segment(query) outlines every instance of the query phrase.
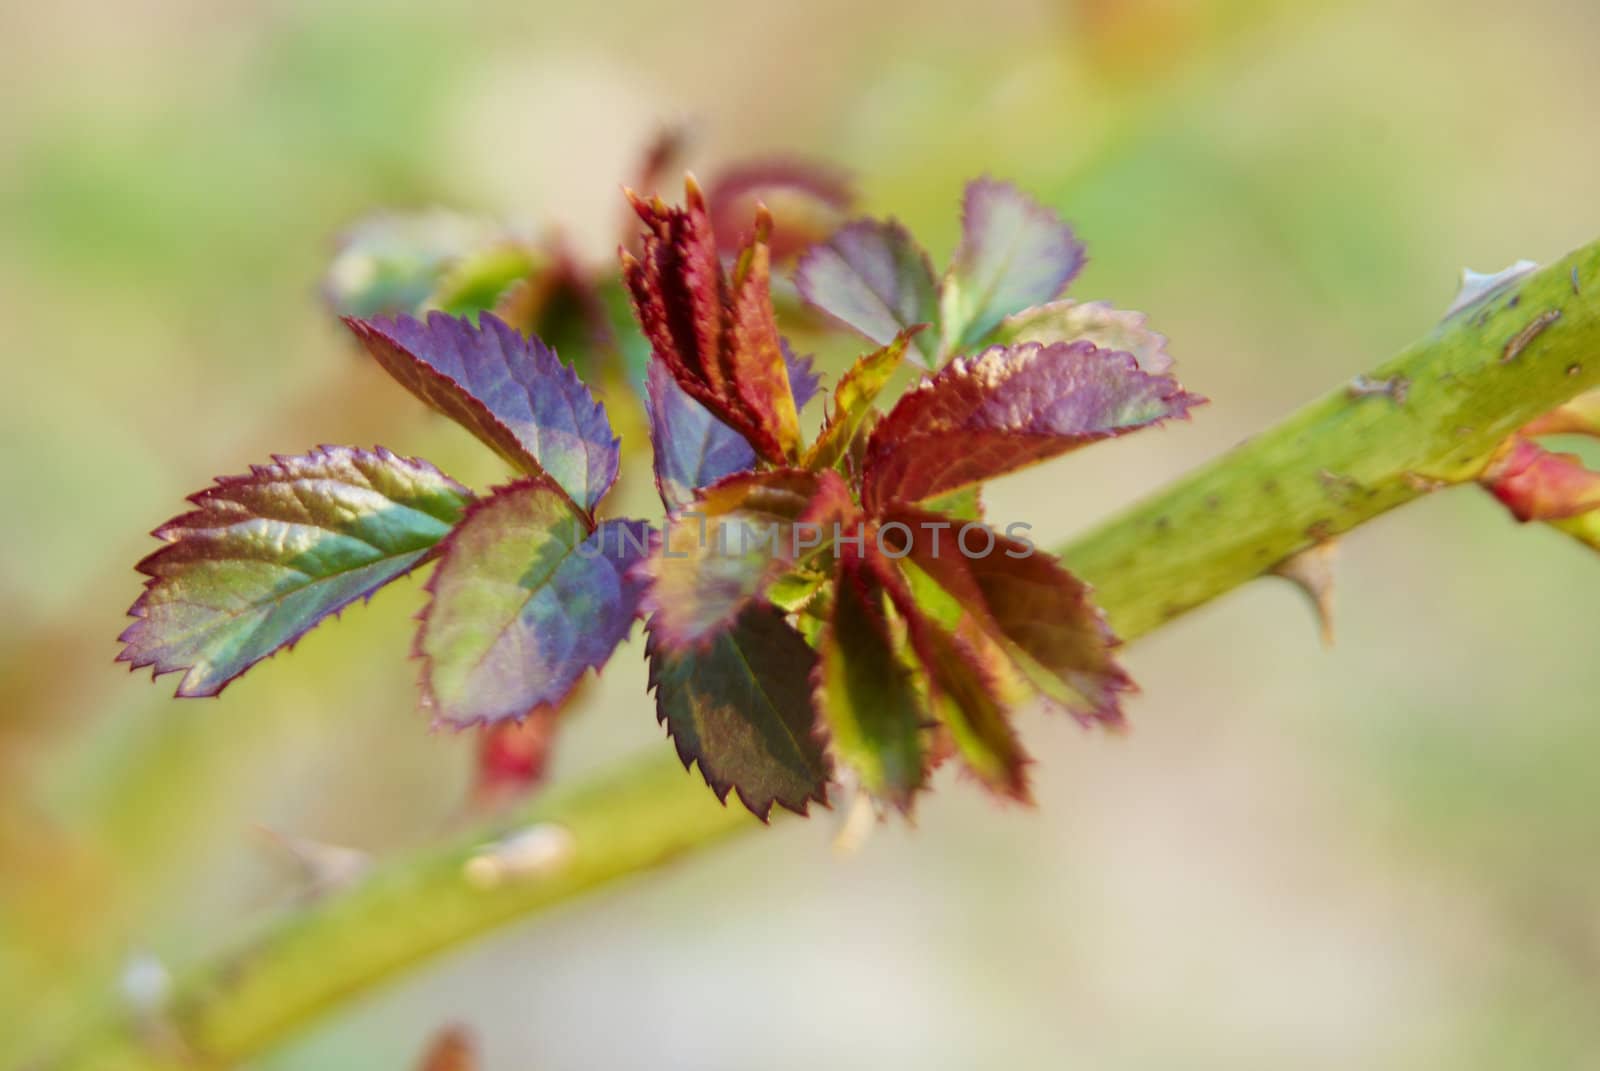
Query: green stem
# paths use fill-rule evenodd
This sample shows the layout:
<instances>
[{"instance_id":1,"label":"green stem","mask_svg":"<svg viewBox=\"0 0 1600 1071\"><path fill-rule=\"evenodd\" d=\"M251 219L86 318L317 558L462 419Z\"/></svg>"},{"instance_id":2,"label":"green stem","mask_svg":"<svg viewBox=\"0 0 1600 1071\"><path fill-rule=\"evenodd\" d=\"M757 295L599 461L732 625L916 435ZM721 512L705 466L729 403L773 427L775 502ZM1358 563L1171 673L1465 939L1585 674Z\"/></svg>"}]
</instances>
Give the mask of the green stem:
<instances>
[{"instance_id":1,"label":"green stem","mask_svg":"<svg viewBox=\"0 0 1600 1071\"><path fill-rule=\"evenodd\" d=\"M1600 243L1595 243L1455 317L1366 378L1398 388L1386 394L1341 387L1064 549L1065 561L1092 583L1118 631L1129 640L1269 570L1282 559L1444 484L1471 479L1497 444L1526 422L1600 382ZM763 828L740 809L724 807L663 747L658 755L628 763L591 782L542 796L517 817L541 846L526 871L485 883L499 863L480 835L393 862L359 884L292 914L240 953L204 966L182 985L160 1024L140 1023L124 1015L109 1016L58 1067L82 1069L149 1069L239 1062L263 1053L321 1013L470 938L577 896L595 885L651 868L739 831ZM1549 325L1532 337L1527 326L1540 319Z\"/></svg>"}]
</instances>

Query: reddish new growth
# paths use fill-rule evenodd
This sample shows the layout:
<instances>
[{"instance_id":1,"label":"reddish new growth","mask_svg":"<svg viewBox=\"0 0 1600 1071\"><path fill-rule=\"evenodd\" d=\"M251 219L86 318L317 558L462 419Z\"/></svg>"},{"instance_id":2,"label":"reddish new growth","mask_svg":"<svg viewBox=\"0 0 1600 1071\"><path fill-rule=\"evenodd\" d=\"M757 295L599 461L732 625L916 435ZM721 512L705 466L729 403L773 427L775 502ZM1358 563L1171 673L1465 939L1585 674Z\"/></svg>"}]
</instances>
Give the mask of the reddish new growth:
<instances>
[{"instance_id":1,"label":"reddish new growth","mask_svg":"<svg viewBox=\"0 0 1600 1071\"><path fill-rule=\"evenodd\" d=\"M1142 322L1054 302L1083 259L1081 247L1049 212L1001 183L981 182L970 191L963 249L944 285L953 301L907 300L860 326L871 337L895 333L886 346L862 357L838 384L823 429L808 447L799 443L766 288L765 228L760 222L730 272L714 257L718 242L692 180L685 209L634 199L646 227L640 259L625 258L624 276L655 358L727 434L745 438L757 459L749 471L713 473L697 496L669 516L658 549L642 566L659 712L686 762L694 759L719 795L733 788L761 815L775 802L798 809L821 796L820 778L840 768L878 798L906 809L938 760L954 754L991 789L1026 800L1025 754L1011 726L1010 712L1022 699L1041 695L1089 722L1120 723L1119 696L1132 685L1112 655L1115 639L1082 584L1047 555L981 522L976 499L981 483L1091 443L1179 417L1201 401L1166 374L1166 355ZM842 301L841 323L858 321L863 284L880 294L924 294L926 258L903 231L866 222L844 227L840 242L801 259L801 290L815 302ZM752 620L810 645L782 639L812 667L808 732L772 713L743 732L711 680L729 670L725 646L750 647ZM875 404L924 324L903 322L916 312L939 317L938 338L971 341L973 356L957 356L880 413ZM1026 312L1051 340L987 346ZM1148 369L1134 353L1096 344L1113 327L1147 351ZM770 784L779 749L796 775L778 792ZM673 426L656 423L657 460L673 455ZM752 614L764 606L786 614L786 624Z\"/></svg>"}]
</instances>

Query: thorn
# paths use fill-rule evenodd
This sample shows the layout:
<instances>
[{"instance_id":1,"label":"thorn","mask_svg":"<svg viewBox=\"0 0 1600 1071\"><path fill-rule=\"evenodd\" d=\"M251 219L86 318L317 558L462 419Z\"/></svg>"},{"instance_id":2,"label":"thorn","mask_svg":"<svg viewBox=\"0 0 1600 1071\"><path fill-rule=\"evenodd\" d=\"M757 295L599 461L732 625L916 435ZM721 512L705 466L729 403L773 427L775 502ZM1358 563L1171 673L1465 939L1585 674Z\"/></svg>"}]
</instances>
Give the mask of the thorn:
<instances>
[{"instance_id":1,"label":"thorn","mask_svg":"<svg viewBox=\"0 0 1600 1071\"><path fill-rule=\"evenodd\" d=\"M1338 540L1329 538L1321 541L1295 554L1281 562L1271 570L1272 574L1291 582L1308 597L1319 622L1321 638L1325 647L1333 647L1335 640L1333 605L1334 569L1337 557Z\"/></svg>"},{"instance_id":2,"label":"thorn","mask_svg":"<svg viewBox=\"0 0 1600 1071\"><path fill-rule=\"evenodd\" d=\"M1463 269L1459 292L1445 315L1446 319L1487 299L1521 277L1537 269L1539 265L1532 260L1519 260L1508 268L1496 273L1480 273L1467 269Z\"/></svg>"},{"instance_id":3,"label":"thorn","mask_svg":"<svg viewBox=\"0 0 1600 1071\"><path fill-rule=\"evenodd\" d=\"M256 826L258 833L294 866L302 879L306 896L314 900L354 884L371 868L373 860L367 853L350 848L287 835L263 826Z\"/></svg>"},{"instance_id":4,"label":"thorn","mask_svg":"<svg viewBox=\"0 0 1600 1071\"><path fill-rule=\"evenodd\" d=\"M463 866L463 877L474 887L485 891L496 888L513 879L547 877L563 867L575 856L576 842L567 829L554 823L540 823L507 836L485 848L470 858Z\"/></svg>"}]
</instances>

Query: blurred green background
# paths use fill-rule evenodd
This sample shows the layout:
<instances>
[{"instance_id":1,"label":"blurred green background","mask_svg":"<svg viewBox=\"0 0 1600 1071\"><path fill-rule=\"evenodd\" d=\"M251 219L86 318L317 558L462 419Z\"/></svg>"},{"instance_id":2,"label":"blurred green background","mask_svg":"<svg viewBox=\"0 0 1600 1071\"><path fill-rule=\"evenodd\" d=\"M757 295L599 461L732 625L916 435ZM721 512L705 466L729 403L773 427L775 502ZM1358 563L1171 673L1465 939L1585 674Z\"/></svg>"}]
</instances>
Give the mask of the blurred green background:
<instances>
[{"instance_id":1,"label":"blurred green background","mask_svg":"<svg viewBox=\"0 0 1600 1071\"><path fill-rule=\"evenodd\" d=\"M10 505L0 602L0 1067L61 1036L140 954L180 969L293 901L295 878L257 827L390 854L460 827L473 741L426 731L406 656L418 584L400 583L210 701L181 702L110 661L150 530L212 476L323 442L391 445L481 486L499 477L495 460L361 362L314 295L335 231L373 208L445 205L562 225L592 255L609 252L637 153L663 121L692 121L697 168L768 151L815 154L856 171L867 211L897 213L943 257L954 242L960 183L982 171L1016 179L1077 223L1093 262L1072 293L1144 309L1171 338L1186 384L1215 399L1193 424L1103 447L997 486L991 514L1029 520L1051 545L1400 348L1443 313L1460 268L1551 258L1599 235L1599 11L1591 1L1035 0L533 5L65 0L0 8L0 294L8 388L0 394L0 497ZM1600 663L1592 654L1600 562L1553 531L1517 528L1484 494L1446 493L1360 530L1344 545L1338 648L1322 652L1306 609L1286 584L1263 581L1189 617L1128 654L1143 689L1124 740L1029 716L1039 810L1003 809L948 774L911 828L887 826L850 860L830 853L836 816L787 824L475 946L354 1004L256 1066L269 1069L404 1069L443 1022L469 1023L491 1071L575 1068L1593 1068L1600 1044ZM559 779L662 742L633 645L570 720L555 759Z\"/></svg>"}]
</instances>

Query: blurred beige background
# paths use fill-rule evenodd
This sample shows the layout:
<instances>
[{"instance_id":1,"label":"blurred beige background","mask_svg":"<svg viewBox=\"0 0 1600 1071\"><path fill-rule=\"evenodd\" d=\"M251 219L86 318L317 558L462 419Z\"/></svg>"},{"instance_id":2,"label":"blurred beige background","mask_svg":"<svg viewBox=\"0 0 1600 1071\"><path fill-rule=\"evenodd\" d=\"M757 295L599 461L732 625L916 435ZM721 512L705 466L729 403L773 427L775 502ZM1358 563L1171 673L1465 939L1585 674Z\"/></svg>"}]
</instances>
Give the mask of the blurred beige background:
<instances>
[{"instance_id":1,"label":"blurred beige background","mask_svg":"<svg viewBox=\"0 0 1600 1071\"><path fill-rule=\"evenodd\" d=\"M57 1035L137 952L180 968L289 902L294 887L255 826L387 853L426 842L458 822L471 741L427 733L406 657L417 583L401 583L208 702L182 702L110 661L150 530L212 476L321 442L384 443L481 485L498 477L494 460L358 361L314 297L332 233L369 209L441 204L564 224L591 252L606 252L634 157L659 122L692 119L700 164L773 150L817 154L856 170L868 211L897 213L943 257L953 245L961 181L984 171L1016 179L1077 223L1093 259L1073 293L1145 309L1172 339L1186 383L1215 399L1193 424L1094 450L999 486L992 513L1030 519L1052 544L1396 350L1439 318L1460 268L1554 257L1599 235L1600 10L1589 0L1132 0L726 4L429 5L69 0L0 9L0 296L7 388L0 392L0 478L8 525L0 592L0 1055ZM1004 810L950 777L912 828L887 827L851 860L829 853L833 817L785 824L458 954L325 1020L258 1067L271 1070L407 1068L433 1029L457 1019L478 1032L490 1071L614 1068L1575 1068L1600 1066L1600 662L1593 656L1600 561L1551 531L1518 529L1485 496L1464 489L1380 520L1346 541L1337 650L1320 651L1306 607L1284 585L1261 581L1140 644L1128 657L1143 687L1127 739L1104 739L1034 715L1024 729L1038 762L1038 811ZM662 742L634 645L571 722L556 757L558 779Z\"/></svg>"}]
</instances>

